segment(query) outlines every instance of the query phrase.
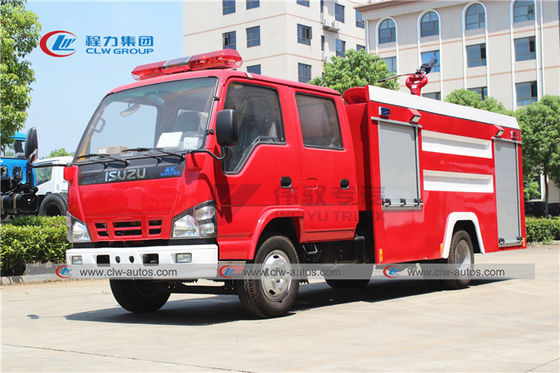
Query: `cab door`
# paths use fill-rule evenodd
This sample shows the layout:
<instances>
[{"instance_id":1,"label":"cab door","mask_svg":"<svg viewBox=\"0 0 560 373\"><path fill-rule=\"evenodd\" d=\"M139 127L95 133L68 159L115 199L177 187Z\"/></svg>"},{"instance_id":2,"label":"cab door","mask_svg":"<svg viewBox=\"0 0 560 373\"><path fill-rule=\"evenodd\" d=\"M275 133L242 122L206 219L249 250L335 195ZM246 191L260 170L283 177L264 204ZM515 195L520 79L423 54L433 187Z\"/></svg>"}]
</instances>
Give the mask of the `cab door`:
<instances>
[{"instance_id":1,"label":"cab door","mask_svg":"<svg viewBox=\"0 0 560 373\"><path fill-rule=\"evenodd\" d=\"M218 200L220 206L218 220L218 239L220 246L220 259L252 259L254 246L259 233L259 224L265 224L271 213L276 214L296 209L299 204L297 192L300 181L299 159L297 138L290 126L293 122L285 118L281 101L283 86L257 81L232 80L226 87L223 109L235 109L238 128L238 142L229 149L229 154L222 162L217 181ZM273 217L287 217L281 215Z\"/></svg>"},{"instance_id":2,"label":"cab door","mask_svg":"<svg viewBox=\"0 0 560 373\"><path fill-rule=\"evenodd\" d=\"M337 102L331 97L314 92L296 91L295 96L299 125L302 180L301 201L304 212L302 241L307 242L353 239L357 222L357 203L355 165L350 135L347 128L348 124L342 107L337 108Z\"/></svg>"}]
</instances>

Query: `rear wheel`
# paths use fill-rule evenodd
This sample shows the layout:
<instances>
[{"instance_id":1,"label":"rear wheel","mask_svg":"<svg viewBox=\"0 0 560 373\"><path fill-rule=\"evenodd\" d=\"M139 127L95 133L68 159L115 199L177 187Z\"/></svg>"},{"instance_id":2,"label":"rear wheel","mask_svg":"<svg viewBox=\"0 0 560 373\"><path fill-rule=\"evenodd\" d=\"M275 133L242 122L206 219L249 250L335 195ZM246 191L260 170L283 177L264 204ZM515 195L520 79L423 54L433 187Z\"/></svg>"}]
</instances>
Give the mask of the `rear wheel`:
<instances>
[{"instance_id":1,"label":"rear wheel","mask_svg":"<svg viewBox=\"0 0 560 373\"><path fill-rule=\"evenodd\" d=\"M241 302L247 311L258 317L263 318L282 316L288 312L294 303L299 287L299 281L293 278L289 272L292 265L298 263L297 253L292 243L287 237L276 235L268 238L260 245L255 256L255 264L261 264L264 273L271 273L267 277L263 274L260 279L250 278L242 280L237 283L237 290Z\"/></svg>"},{"instance_id":2,"label":"rear wheel","mask_svg":"<svg viewBox=\"0 0 560 373\"><path fill-rule=\"evenodd\" d=\"M450 289L459 289L468 287L471 280L469 273L472 269L474 264L474 253L472 241L469 234L465 231L461 230L454 233L451 242L449 255L446 261L452 271L458 271L461 276L460 278L444 280L444 285Z\"/></svg>"},{"instance_id":3,"label":"rear wheel","mask_svg":"<svg viewBox=\"0 0 560 373\"><path fill-rule=\"evenodd\" d=\"M150 280L110 280L111 289L114 296L118 303L125 309L131 312L137 313L146 312L152 312L157 310L163 306L167 301L170 295L170 291L162 285Z\"/></svg>"}]
</instances>

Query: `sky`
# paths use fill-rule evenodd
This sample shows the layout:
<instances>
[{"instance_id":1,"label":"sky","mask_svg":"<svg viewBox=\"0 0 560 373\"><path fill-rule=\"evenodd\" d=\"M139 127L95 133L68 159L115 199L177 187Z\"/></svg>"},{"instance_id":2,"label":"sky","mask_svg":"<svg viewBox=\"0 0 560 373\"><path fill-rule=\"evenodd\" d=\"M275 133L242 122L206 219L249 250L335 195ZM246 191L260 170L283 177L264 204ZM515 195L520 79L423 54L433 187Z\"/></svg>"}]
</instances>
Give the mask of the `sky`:
<instances>
[{"instance_id":1,"label":"sky","mask_svg":"<svg viewBox=\"0 0 560 373\"><path fill-rule=\"evenodd\" d=\"M31 127L37 127L39 140L39 157L47 157L52 150L63 148L71 152L75 151L82 134L91 116L102 98L112 89L134 81L131 75L133 68L138 65L181 57L183 53L183 14L181 1L66 1L50 1L28 0L27 9L34 11L38 16L42 27L41 37L50 32L61 30L73 33L77 38L69 48L76 49L75 53L67 57L50 57L38 47L25 58L30 61L35 72L36 81L32 85L31 102L24 132ZM154 49L151 53L142 55L114 54L114 50L109 54L87 54L86 36L99 36L103 46L110 36L117 37L119 45L115 48L129 48ZM123 36L134 36L137 45L139 36L153 36L153 47L121 46L121 40ZM52 47L56 40L57 34L49 39L47 46ZM114 38L108 41L109 46L114 43Z\"/></svg>"}]
</instances>

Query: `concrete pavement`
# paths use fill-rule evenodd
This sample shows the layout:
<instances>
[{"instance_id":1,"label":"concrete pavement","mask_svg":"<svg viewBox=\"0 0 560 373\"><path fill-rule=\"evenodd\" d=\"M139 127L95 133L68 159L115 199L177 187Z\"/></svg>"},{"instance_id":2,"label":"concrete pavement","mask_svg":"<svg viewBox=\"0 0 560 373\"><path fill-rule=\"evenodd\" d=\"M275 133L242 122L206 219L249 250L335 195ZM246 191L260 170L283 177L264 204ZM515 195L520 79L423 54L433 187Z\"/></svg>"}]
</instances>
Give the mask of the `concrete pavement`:
<instances>
[{"instance_id":1,"label":"concrete pavement","mask_svg":"<svg viewBox=\"0 0 560 373\"><path fill-rule=\"evenodd\" d=\"M436 291L423 281L387 280L372 283L365 289L352 291L334 290L322 282L301 286L295 311L285 317L267 320L253 320L243 310L236 296L174 294L159 312L142 315L130 314L119 307L110 292L108 281L78 281L6 286L2 287L2 370L6 372L29 371L340 371L559 371L560 340L559 329L559 260L560 246L542 246L475 257L478 263L536 263L536 280L478 281L468 289L453 291Z\"/></svg>"}]
</instances>

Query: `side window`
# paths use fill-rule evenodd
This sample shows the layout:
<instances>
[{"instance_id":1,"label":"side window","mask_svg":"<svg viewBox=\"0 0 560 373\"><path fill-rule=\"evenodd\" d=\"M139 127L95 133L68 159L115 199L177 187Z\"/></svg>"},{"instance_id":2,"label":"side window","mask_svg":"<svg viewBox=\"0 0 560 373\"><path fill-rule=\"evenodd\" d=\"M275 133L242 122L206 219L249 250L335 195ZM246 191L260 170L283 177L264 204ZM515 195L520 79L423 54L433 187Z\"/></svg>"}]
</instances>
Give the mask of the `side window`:
<instances>
[{"instance_id":1,"label":"side window","mask_svg":"<svg viewBox=\"0 0 560 373\"><path fill-rule=\"evenodd\" d=\"M415 127L379 121L379 144L380 166L381 192L382 200L385 207L411 207L418 206L420 202L418 175L417 150L417 130Z\"/></svg>"},{"instance_id":2,"label":"side window","mask_svg":"<svg viewBox=\"0 0 560 373\"><path fill-rule=\"evenodd\" d=\"M237 144L230 148L230 155L223 163L225 172L238 172L249 157L255 147L259 144L268 143L284 143L284 135L282 117L278 94L274 89L258 86L239 83L232 83L228 88L224 109L234 109L236 113L237 122L239 130L239 136Z\"/></svg>"},{"instance_id":3,"label":"side window","mask_svg":"<svg viewBox=\"0 0 560 373\"><path fill-rule=\"evenodd\" d=\"M52 167L47 167L43 168L37 168L36 171L36 175L37 185L40 185L45 183L51 180L52 176Z\"/></svg>"},{"instance_id":4,"label":"side window","mask_svg":"<svg viewBox=\"0 0 560 373\"><path fill-rule=\"evenodd\" d=\"M337 113L334 102L329 99L316 96L301 94L296 94L296 100L301 128L304 145L307 147L314 147L338 149L342 149L342 144L340 126Z\"/></svg>"}]
</instances>

